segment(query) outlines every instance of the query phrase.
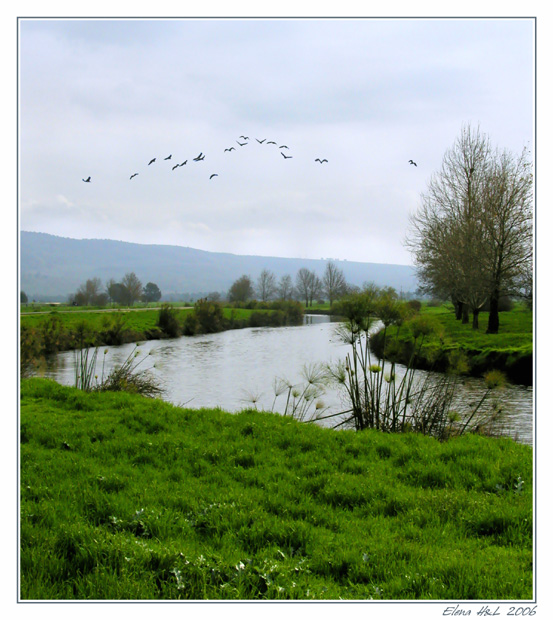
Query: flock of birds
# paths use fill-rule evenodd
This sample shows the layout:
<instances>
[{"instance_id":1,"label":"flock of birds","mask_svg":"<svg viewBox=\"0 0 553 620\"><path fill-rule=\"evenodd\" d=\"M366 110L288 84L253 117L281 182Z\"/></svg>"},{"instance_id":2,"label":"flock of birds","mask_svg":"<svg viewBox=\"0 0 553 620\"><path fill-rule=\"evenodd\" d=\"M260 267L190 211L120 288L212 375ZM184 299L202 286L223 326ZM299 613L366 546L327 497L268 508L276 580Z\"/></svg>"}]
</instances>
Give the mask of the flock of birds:
<instances>
[{"instance_id":1,"label":"flock of birds","mask_svg":"<svg viewBox=\"0 0 553 620\"><path fill-rule=\"evenodd\" d=\"M265 138L261 140L257 138L254 139L260 144L271 145L278 146L280 153L285 160L293 158L293 155L286 155L284 151L280 149L290 150L288 146L283 144L279 146L275 141L269 141ZM248 145L250 140L249 136L241 135L236 141L240 148ZM205 160L205 154L201 151L192 161L197 162ZM178 163L172 166L172 171L187 164L189 160L186 160L181 163ZM328 159L319 157L314 160L320 164L328 163ZM231 152L237 149L233 146L224 149L224 152ZM148 167L156 162L157 158L155 157L148 162ZM92 178L89 175L86 179L82 179L83 182L90 183ZM135 172L129 177L129 181L140 174L139 173ZM172 159L172 154L171 154L164 158L164 161L168 161ZM220 175L213 173L209 176L209 180ZM416 167L418 165L411 159L408 163Z\"/></svg>"}]
</instances>

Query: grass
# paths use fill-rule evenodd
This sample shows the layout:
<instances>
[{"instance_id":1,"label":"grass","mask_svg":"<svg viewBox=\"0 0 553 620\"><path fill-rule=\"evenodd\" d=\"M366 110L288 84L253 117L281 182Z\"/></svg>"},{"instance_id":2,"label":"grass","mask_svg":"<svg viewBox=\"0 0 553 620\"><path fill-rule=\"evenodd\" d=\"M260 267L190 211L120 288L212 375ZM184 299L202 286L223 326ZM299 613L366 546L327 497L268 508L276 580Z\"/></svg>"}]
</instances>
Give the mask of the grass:
<instances>
[{"instance_id":1,"label":"grass","mask_svg":"<svg viewBox=\"0 0 553 620\"><path fill-rule=\"evenodd\" d=\"M234 415L218 410L192 410L126 393L87 393L35 377L21 381L21 505L20 537L21 598L26 600L267 599L333 600L342 599L519 600L532 598L532 449L508 439L468 435L445 442L414 434L395 435L372 431L333 431L270 413L246 411Z\"/></svg>"},{"instance_id":2,"label":"grass","mask_svg":"<svg viewBox=\"0 0 553 620\"><path fill-rule=\"evenodd\" d=\"M464 324L455 319L452 303L435 307L423 305L420 314L430 319L436 327L436 333L428 337L417 363L419 367L440 370L444 370L448 367L451 356L460 354L468 360L470 374L479 376L492 369L503 370L511 381L529 385L533 382L533 314L521 304L516 305L512 310L500 313L500 326L498 334L486 334L488 312L480 313L478 330L473 329L471 322ZM411 352L406 345L411 337L407 323L395 335L393 330L388 330L387 339L396 361L405 363ZM373 340L374 349L377 354L383 354L377 335Z\"/></svg>"}]
</instances>

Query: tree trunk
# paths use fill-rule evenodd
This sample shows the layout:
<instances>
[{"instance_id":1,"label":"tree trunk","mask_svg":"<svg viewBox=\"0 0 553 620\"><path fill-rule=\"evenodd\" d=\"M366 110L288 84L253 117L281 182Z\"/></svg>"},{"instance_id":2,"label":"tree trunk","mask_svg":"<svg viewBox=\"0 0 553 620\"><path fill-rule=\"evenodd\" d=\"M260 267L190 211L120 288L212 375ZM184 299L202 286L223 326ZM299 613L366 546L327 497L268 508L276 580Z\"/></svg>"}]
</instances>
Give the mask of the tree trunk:
<instances>
[{"instance_id":1,"label":"tree trunk","mask_svg":"<svg viewBox=\"0 0 553 620\"><path fill-rule=\"evenodd\" d=\"M454 304L455 312L455 316L456 320L461 320L463 312L463 303L459 301L455 301Z\"/></svg>"},{"instance_id":2,"label":"tree trunk","mask_svg":"<svg viewBox=\"0 0 553 620\"><path fill-rule=\"evenodd\" d=\"M468 324L469 322L469 308L467 304L463 302L462 309L462 324Z\"/></svg>"},{"instance_id":3,"label":"tree trunk","mask_svg":"<svg viewBox=\"0 0 553 620\"><path fill-rule=\"evenodd\" d=\"M476 330L478 330L479 324L478 317L479 319L479 314L480 310L478 309L474 309L473 311L473 315L472 328Z\"/></svg>"},{"instance_id":4,"label":"tree trunk","mask_svg":"<svg viewBox=\"0 0 553 620\"><path fill-rule=\"evenodd\" d=\"M488 323L486 333L493 334L497 334L499 329L499 313L498 309L499 303L499 291L495 289L492 293L489 301L490 307Z\"/></svg>"}]
</instances>

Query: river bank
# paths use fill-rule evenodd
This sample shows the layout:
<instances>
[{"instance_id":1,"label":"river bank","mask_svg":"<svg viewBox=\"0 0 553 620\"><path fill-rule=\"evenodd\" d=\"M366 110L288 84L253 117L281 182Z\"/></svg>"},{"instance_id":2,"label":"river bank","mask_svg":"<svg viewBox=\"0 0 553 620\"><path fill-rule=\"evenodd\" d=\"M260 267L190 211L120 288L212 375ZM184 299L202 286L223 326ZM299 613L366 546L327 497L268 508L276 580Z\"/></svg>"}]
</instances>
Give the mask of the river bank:
<instances>
[{"instance_id":1,"label":"river bank","mask_svg":"<svg viewBox=\"0 0 553 620\"><path fill-rule=\"evenodd\" d=\"M61 351L69 351L86 347L113 346L140 341L145 341L212 333L249 327L294 325L301 324L303 317L303 308L298 302L276 302L269 304L251 304L251 308L225 307L218 303L201 300L191 308L177 308L167 304L158 309L87 310L64 312L56 310L46 313L24 313L20 317L21 372L43 358Z\"/></svg>"},{"instance_id":2,"label":"river bank","mask_svg":"<svg viewBox=\"0 0 553 620\"><path fill-rule=\"evenodd\" d=\"M371 349L378 356L407 365L411 359L414 367L421 369L445 372L453 365L471 376L480 377L489 370L501 370L511 383L529 386L533 385L533 313L520 304L512 310L500 313L500 328L498 334L486 334L488 313L484 312L480 314L479 329L474 329L471 324L462 324L460 320L456 320L451 303L437 307L422 306L419 315L428 319L429 332L422 347L414 358L412 334L408 323L399 328L391 327L373 334L371 338Z\"/></svg>"}]
</instances>

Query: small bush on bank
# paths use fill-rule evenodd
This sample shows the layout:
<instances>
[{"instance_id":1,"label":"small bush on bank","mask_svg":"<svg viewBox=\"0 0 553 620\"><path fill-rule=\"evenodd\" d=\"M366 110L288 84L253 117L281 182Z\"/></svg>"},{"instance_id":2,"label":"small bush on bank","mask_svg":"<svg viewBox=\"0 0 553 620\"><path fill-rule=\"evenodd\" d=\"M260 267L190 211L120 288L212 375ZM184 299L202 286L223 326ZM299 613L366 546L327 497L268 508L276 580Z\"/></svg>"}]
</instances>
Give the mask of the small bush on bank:
<instances>
[{"instance_id":1,"label":"small bush on bank","mask_svg":"<svg viewBox=\"0 0 553 620\"><path fill-rule=\"evenodd\" d=\"M179 336L181 331L179 326L177 310L168 304L162 304L159 314L157 325L168 337L175 337Z\"/></svg>"}]
</instances>

